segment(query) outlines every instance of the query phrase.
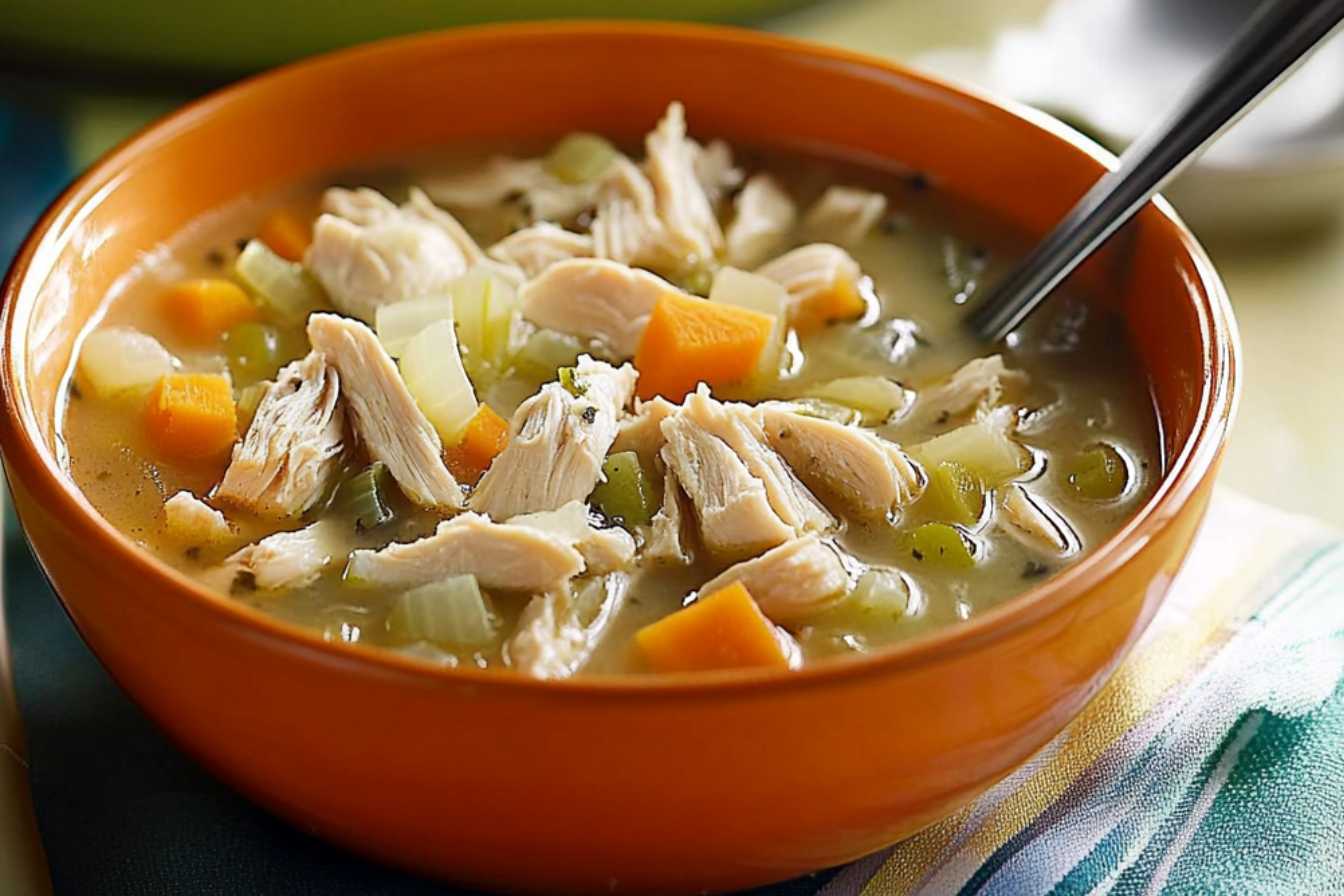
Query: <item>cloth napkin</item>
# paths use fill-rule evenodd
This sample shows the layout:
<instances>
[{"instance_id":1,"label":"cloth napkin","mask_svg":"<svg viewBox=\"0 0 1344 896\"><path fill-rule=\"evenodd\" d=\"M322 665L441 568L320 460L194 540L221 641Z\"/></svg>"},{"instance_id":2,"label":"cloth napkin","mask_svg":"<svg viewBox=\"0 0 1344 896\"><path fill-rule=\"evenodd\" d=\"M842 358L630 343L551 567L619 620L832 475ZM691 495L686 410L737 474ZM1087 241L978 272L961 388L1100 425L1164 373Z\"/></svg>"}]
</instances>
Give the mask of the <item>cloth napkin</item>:
<instances>
[{"instance_id":1,"label":"cloth napkin","mask_svg":"<svg viewBox=\"0 0 1344 896\"><path fill-rule=\"evenodd\" d=\"M1034 759L963 811L890 849L853 864L757 891L762 896L892 896L896 894L1177 893L1344 893L1344 546L1337 532L1224 491L1215 497L1206 523L1168 601L1115 677L1071 726ZM460 892L363 861L281 823L224 787L168 742L113 683L78 638L10 521L3 593L18 704L27 728L27 766L9 714L0 715L0 819L0 885L15 893L38 892L37 877L16 877L23 857L40 858L23 823L29 814L17 782L25 768L56 894L135 896L178 894L324 894L451 894ZM71 145L72 123L0 97L0 263L85 154ZM4 663L0 661L0 710L5 709Z\"/></svg>"}]
</instances>

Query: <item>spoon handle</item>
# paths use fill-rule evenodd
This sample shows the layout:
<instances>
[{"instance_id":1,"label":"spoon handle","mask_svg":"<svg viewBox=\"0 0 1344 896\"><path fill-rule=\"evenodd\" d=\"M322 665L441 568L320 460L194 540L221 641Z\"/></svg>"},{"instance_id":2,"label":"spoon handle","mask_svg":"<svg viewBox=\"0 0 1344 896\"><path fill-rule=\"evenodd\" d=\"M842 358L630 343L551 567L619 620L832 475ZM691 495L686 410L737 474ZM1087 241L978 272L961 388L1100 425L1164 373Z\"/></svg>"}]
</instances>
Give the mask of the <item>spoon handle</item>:
<instances>
[{"instance_id":1,"label":"spoon handle","mask_svg":"<svg viewBox=\"0 0 1344 896\"><path fill-rule=\"evenodd\" d=\"M1232 44L1167 118L1147 131L1121 155L1119 167L1100 178L1047 237L994 289L968 319L969 326L986 340L998 341L1023 322L1058 284L1157 193L1159 189L1288 74L1344 21L1344 0L1270 0L1259 7Z\"/></svg>"}]
</instances>

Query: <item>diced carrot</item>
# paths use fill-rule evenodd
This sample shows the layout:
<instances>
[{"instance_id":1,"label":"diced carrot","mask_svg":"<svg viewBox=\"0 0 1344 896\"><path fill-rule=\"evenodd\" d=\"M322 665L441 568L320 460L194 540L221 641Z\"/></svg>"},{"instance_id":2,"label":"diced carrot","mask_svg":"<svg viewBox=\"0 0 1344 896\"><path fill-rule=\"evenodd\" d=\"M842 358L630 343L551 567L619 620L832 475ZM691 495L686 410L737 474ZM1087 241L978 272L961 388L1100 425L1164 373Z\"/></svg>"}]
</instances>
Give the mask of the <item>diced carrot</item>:
<instances>
[{"instance_id":1,"label":"diced carrot","mask_svg":"<svg viewBox=\"0 0 1344 896\"><path fill-rule=\"evenodd\" d=\"M291 210L279 209L270 214L263 222L258 231L258 238L277 254L291 262L300 262L312 240L312 227L310 222Z\"/></svg>"},{"instance_id":2,"label":"diced carrot","mask_svg":"<svg viewBox=\"0 0 1344 896\"><path fill-rule=\"evenodd\" d=\"M458 444L444 448L444 459L449 469L458 481L474 485L489 467L494 457L502 451L508 440L508 423L487 405L481 404L468 422L461 440Z\"/></svg>"},{"instance_id":3,"label":"diced carrot","mask_svg":"<svg viewBox=\"0 0 1344 896\"><path fill-rule=\"evenodd\" d=\"M659 395L678 402L701 381L718 386L742 381L751 375L771 337L775 323L774 315L669 292L658 299L637 349L634 362L639 374L638 395L645 400Z\"/></svg>"},{"instance_id":4,"label":"diced carrot","mask_svg":"<svg viewBox=\"0 0 1344 896\"><path fill-rule=\"evenodd\" d=\"M761 611L745 587L739 582L735 582L642 629L635 633L635 640L650 668L659 672L675 672L754 667L789 668L789 658L780 633Z\"/></svg>"},{"instance_id":5,"label":"diced carrot","mask_svg":"<svg viewBox=\"0 0 1344 896\"><path fill-rule=\"evenodd\" d=\"M222 333L238 324L256 319L259 315L259 308L239 285L225 279L192 279L177 283L164 294L163 300L166 313L173 323L180 336L195 343L209 343L218 339Z\"/></svg>"},{"instance_id":6,"label":"diced carrot","mask_svg":"<svg viewBox=\"0 0 1344 896\"><path fill-rule=\"evenodd\" d=\"M163 376L151 390L145 417L146 425L153 443L165 456L183 460L202 460L216 458L228 451L236 439L237 431L236 409L229 379L222 374L171 374Z\"/></svg>"},{"instance_id":7,"label":"diced carrot","mask_svg":"<svg viewBox=\"0 0 1344 896\"><path fill-rule=\"evenodd\" d=\"M794 326L803 331L820 327L833 322L861 318L867 309L866 302L859 292L857 284L849 277L841 275L825 290L812 295L795 307L792 317Z\"/></svg>"}]
</instances>

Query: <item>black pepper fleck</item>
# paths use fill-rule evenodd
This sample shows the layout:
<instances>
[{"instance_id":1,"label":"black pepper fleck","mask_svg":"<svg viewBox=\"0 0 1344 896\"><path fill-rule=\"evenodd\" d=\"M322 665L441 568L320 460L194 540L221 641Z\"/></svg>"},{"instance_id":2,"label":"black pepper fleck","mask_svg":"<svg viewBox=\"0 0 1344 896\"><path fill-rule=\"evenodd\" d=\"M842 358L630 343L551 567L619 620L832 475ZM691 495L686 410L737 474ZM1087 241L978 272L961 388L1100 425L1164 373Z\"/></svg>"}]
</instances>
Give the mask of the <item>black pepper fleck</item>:
<instances>
[{"instance_id":1,"label":"black pepper fleck","mask_svg":"<svg viewBox=\"0 0 1344 896\"><path fill-rule=\"evenodd\" d=\"M252 239L248 237L241 237L234 241L237 251L242 252L247 246Z\"/></svg>"},{"instance_id":2,"label":"black pepper fleck","mask_svg":"<svg viewBox=\"0 0 1344 896\"><path fill-rule=\"evenodd\" d=\"M83 394L77 383L71 380L68 387L68 394L71 399L78 400L83 399Z\"/></svg>"},{"instance_id":3,"label":"black pepper fleck","mask_svg":"<svg viewBox=\"0 0 1344 896\"><path fill-rule=\"evenodd\" d=\"M225 263L225 259L223 253L216 249L210 249L205 256L205 261L211 266L217 268L222 268Z\"/></svg>"},{"instance_id":4,"label":"black pepper fleck","mask_svg":"<svg viewBox=\"0 0 1344 896\"><path fill-rule=\"evenodd\" d=\"M950 412L946 410L941 411L936 419L936 424L941 425L946 424L950 418Z\"/></svg>"},{"instance_id":5,"label":"black pepper fleck","mask_svg":"<svg viewBox=\"0 0 1344 896\"><path fill-rule=\"evenodd\" d=\"M924 553L917 549L912 549L911 553L913 558L918 561L922 561L924 558Z\"/></svg>"},{"instance_id":6,"label":"black pepper fleck","mask_svg":"<svg viewBox=\"0 0 1344 896\"><path fill-rule=\"evenodd\" d=\"M915 172L907 179L907 183L910 189L916 192L922 192L926 190L931 186L929 178L923 172Z\"/></svg>"},{"instance_id":7,"label":"black pepper fleck","mask_svg":"<svg viewBox=\"0 0 1344 896\"><path fill-rule=\"evenodd\" d=\"M587 424L592 424L596 421L597 413L598 413L596 407L591 405L586 407L582 410L581 414L583 421Z\"/></svg>"},{"instance_id":8,"label":"black pepper fleck","mask_svg":"<svg viewBox=\"0 0 1344 896\"><path fill-rule=\"evenodd\" d=\"M230 593L235 595L253 592L257 590L255 575L249 571L241 571L235 577L230 588Z\"/></svg>"},{"instance_id":9,"label":"black pepper fleck","mask_svg":"<svg viewBox=\"0 0 1344 896\"><path fill-rule=\"evenodd\" d=\"M1022 574L1022 579L1034 579L1046 575L1051 571L1049 566L1036 560L1028 560L1025 565Z\"/></svg>"},{"instance_id":10,"label":"black pepper fleck","mask_svg":"<svg viewBox=\"0 0 1344 896\"><path fill-rule=\"evenodd\" d=\"M198 546L190 546L184 552L184 556L188 559L193 561L198 560L201 554L201 548Z\"/></svg>"}]
</instances>

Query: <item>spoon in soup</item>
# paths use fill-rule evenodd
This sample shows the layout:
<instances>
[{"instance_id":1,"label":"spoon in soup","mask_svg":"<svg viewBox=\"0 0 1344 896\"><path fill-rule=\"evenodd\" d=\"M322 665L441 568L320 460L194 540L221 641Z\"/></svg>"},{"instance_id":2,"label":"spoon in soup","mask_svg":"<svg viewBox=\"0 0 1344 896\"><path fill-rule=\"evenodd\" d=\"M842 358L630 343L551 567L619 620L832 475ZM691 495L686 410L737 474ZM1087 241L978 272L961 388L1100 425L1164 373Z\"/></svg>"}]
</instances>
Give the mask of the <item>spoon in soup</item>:
<instances>
[{"instance_id":1,"label":"spoon in soup","mask_svg":"<svg viewBox=\"0 0 1344 896\"><path fill-rule=\"evenodd\" d=\"M1287 76L1344 22L1344 0L1267 0L1256 11L1226 51L1165 119L1140 137L1121 155L1118 167L1101 178L1054 228L966 319L971 328L988 342L1003 339L1041 305L1050 292L1140 209L1177 173Z\"/></svg>"}]
</instances>

